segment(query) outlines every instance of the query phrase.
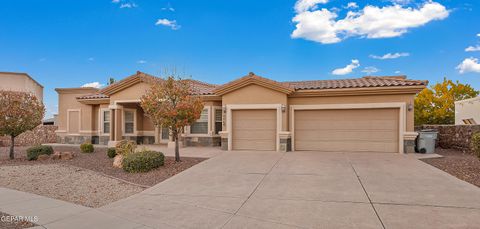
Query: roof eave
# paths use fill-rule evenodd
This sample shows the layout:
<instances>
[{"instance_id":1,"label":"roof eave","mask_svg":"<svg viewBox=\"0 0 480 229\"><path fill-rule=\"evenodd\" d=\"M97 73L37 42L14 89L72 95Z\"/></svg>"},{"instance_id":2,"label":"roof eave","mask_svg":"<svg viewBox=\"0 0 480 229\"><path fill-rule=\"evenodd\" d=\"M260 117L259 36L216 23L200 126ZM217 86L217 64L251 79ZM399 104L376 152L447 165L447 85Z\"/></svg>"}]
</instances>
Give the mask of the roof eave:
<instances>
[{"instance_id":1,"label":"roof eave","mask_svg":"<svg viewBox=\"0 0 480 229\"><path fill-rule=\"evenodd\" d=\"M376 95L399 94L416 94L423 90L427 86L423 85L418 85L414 86L400 86L390 87L374 87L352 88L348 88L326 89L318 89L298 90L294 93L289 96L291 97L299 97L322 96L342 96L365 95Z\"/></svg>"}]
</instances>

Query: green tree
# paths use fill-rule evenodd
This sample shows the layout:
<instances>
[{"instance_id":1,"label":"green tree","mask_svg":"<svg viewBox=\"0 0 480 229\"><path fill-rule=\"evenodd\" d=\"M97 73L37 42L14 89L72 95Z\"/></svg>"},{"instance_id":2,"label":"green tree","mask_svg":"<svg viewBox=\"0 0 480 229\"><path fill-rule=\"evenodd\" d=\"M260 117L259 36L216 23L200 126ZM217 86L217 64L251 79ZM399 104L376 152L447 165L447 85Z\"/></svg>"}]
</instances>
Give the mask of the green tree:
<instances>
[{"instance_id":1,"label":"green tree","mask_svg":"<svg viewBox=\"0 0 480 229\"><path fill-rule=\"evenodd\" d=\"M116 80L114 78L110 77L108 81L107 85L110 85L116 82Z\"/></svg>"},{"instance_id":2,"label":"green tree","mask_svg":"<svg viewBox=\"0 0 480 229\"><path fill-rule=\"evenodd\" d=\"M455 82L446 78L443 81L421 91L415 98L415 125L432 124L454 124L455 116L455 107L454 102L460 100L471 98L478 96L479 92L467 84L463 84L457 81Z\"/></svg>"},{"instance_id":3,"label":"green tree","mask_svg":"<svg viewBox=\"0 0 480 229\"><path fill-rule=\"evenodd\" d=\"M189 81L180 79L171 76L166 79L158 80L154 81L150 89L141 99L141 106L147 115L157 127L165 127L169 129L175 142L175 159L178 163L180 161L179 148L179 136L183 131L185 127L194 123L200 116L203 109L204 105L200 97L192 95Z\"/></svg>"},{"instance_id":4,"label":"green tree","mask_svg":"<svg viewBox=\"0 0 480 229\"><path fill-rule=\"evenodd\" d=\"M36 126L40 125L45 113L45 106L32 94L23 92L9 91L2 91L0 93L0 135L5 135L10 136L11 140L10 152L9 155L10 159L14 159L14 150L15 138L23 132L34 129Z\"/></svg>"}]
</instances>

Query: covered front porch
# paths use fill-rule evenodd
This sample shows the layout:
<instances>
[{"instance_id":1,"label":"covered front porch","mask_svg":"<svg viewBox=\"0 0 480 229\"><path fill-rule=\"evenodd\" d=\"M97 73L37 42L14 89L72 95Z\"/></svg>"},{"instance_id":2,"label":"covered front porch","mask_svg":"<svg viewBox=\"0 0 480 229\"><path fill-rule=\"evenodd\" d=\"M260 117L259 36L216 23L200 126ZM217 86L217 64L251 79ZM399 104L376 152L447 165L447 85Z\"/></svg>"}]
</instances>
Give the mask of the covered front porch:
<instances>
[{"instance_id":1,"label":"covered front porch","mask_svg":"<svg viewBox=\"0 0 480 229\"><path fill-rule=\"evenodd\" d=\"M167 145L173 143L168 128L156 127L150 119L146 115L140 105L140 101L138 100L130 101L116 101L100 112L102 117L100 120L102 121L101 125L104 130L108 130L109 133L108 146L111 147L115 146L118 142L124 139L135 141L138 144L163 144Z\"/></svg>"}]
</instances>

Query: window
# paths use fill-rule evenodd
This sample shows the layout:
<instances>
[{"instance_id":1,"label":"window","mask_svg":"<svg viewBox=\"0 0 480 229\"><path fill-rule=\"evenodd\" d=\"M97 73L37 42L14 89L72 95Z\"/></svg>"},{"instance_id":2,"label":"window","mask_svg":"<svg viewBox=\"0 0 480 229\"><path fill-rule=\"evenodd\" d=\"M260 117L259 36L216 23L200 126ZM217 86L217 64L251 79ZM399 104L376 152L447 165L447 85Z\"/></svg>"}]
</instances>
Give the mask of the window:
<instances>
[{"instance_id":1,"label":"window","mask_svg":"<svg viewBox=\"0 0 480 229\"><path fill-rule=\"evenodd\" d=\"M161 129L161 139L165 140L169 140L169 128L163 127Z\"/></svg>"},{"instance_id":2,"label":"window","mask_svg":"<svg viewBox=\"0 0 480 229\"><path fill-rule=\"evenodd\" d=\"M208 109L204 109L201 114L200 118L194 123L191 125L190 129L190 133L193 134L207 134L208 132Z\"/></svg>"},{"instance_id":3,"label":"window","mask_svg":"<svg viewBox=\"0 0 480 229\"><path fill-rule=\"evenodd\" d=\"M125 110L124 113L124 130L125 134L133 134L134 132L134 131L135 123L134 125L135 120L134 115L135 117L135 111L131 110Z\"/></svg>"},{"instance_id":4,"label":"window","mask_svg":"<svg viewBox=\"0 0 480 229\"><path fill-rule=\"evenodd\" d=\"M216 110L215 108L215 134L218 134L221 130L222 132L222 109L217 108Z\"/></svg>"},{"instance_id":5,"label":"window","mask_svg":"<svg viewBox=\"0 0 480 229\"><path fill-rule=\"evenodd\" d=\"M107 134L110 133L110 111L108 110L104 110L103 113L102 121L103 123L103 130L102 132Z\"/></svg>"},{"instance_id":6,"label":"window","mask_svg":"<svg viewBox=\"0 0 480 229\"><path fill-rule=\"evenodd\" d=\"M476 125L476 123L474 119L472 118L468 119L463 119L464 124L471 125Z\"/></svg>"}]
</instances>

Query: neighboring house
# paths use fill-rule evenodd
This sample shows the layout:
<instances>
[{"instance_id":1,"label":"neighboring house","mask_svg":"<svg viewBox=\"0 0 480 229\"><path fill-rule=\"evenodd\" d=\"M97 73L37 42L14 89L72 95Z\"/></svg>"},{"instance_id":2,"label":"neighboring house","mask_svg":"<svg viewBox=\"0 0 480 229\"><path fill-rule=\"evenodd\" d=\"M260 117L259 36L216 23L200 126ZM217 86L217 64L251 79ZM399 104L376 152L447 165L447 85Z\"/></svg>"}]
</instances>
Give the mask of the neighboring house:
<instances>
[{"instance_id":1,"label":"neighboring house","mask_svg":"<svg viewBox=\"0 0 480 229\"><path fill-rule=\"evenodd\" d=\"M477 98L474 98L458 101L455 102L455 125L475 125L480 124L480 97L475 97Z\"/></svg>"},{"instance_id":2,"label":"neighboring house","mask_svg":"<svg viewBox=\"0 0 480 229\"><path fill-rule=\"evenodd\" d=\"M15 91L28 92L33 94L41 101L43 101L43 86L36 81L30 76L26 73L6 72L0 72L0 90L10 90Z\"/></svg>"},{"instance_id":3,"label":"neighboring house","mask_svg":"<svg viewBox=\"0 0 480 229\"><path fill-rule=\"evenodd\" d=\"M410 80L403 76L379 77L366 77L355 79L323 80L288 82L278 82L251 74L223 85L215 85L193 80L188 80L192 87L192 93L201 96L205 103L204 111L197 122L185 130L182 138L184 146L220 146L225 150L254 150L299 151L303 150L368 152L412 152L415 136L413 111L414 95L427 86L427 81ZM123 139L131 139L143 144L170 143L169 129L155 127L143 111L139 104L141 96L149 89L151 80L156 77L141 72L137 73L100 90L93 88L73 88L55 89L59 93L58 138L60 143L80 143L91 140L95 143L112 145Z\"/></svg>"}]
</instances>

